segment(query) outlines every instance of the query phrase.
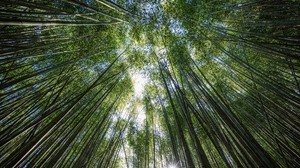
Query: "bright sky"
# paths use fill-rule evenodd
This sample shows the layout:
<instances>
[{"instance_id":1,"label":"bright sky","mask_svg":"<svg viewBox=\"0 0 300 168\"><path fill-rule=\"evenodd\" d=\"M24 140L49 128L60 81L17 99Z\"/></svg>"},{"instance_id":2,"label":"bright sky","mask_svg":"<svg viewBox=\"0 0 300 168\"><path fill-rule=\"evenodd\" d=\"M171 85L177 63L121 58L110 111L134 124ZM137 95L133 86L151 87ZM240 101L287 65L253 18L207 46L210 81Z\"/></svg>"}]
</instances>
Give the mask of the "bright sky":
<instances>
[{"instance_id":1,"label":"bright sky","mask_svg":"<svg viewBox=\"0 0 300 168\"><path fill-rule=\"evenodd\" d=\"M130 72L130 74L132 81L134 89L134 97L139 98L137 99L142 99L143 97L143 93L145 89L145 85L150 81L142 74L142 71L137 71L133 72Z\"/></svg>"},{"instance_id":2,"label":"bright sky","mask_svg":"<svg viewBox=\"0 0 300 168\"><path fill-rule=\"evenodd\" d=\"M132 81L134 92L134 98L137 102L143 99L143 97L145 89L146 84L149 82L149 79L144 76L146 75L143 75L143 71L133 71L135 72L130 72L130 74ZM137 103L136 106L136 112L137 114L135 122L136 122L137 126L141 128L143 126L145 118L146 118L145 109L143 104L141 103Z\"/></svg>"},{"instance_id":3,"label":"bright sky","mask_svg":"<svg viewBox=\"0 0 300 168\"><path fill-rule=\"evenodd\" d=\"M171 163L166 167L169 168L177 168L176 164L175 163Z\"/></svg>"},{"instance_id":4,"label":"bright sky","mask_svg":"<svg viewBox=\"0 0 300 168\"><path fill-rule=\"evenodd\" d=\"M143 127L146 116L144 105L138 101L143 99L143 96L145 89L146 84L149 82L149 79L144 76L142 71L136 71L129 71L129 74L131 78L133 86L134 91L134 95L125 107L123 113L130 113L133 107L135 106L136 113L137 115L135 120L134 120L136 124L138 129L142 129ZM125 154L124 152L124 148L121 149L119 153L119 156L121 160L121 164L124 165L126 165ZM128 146L126 142L124 144L127 151L127 155L131 155L130 147L129 149ZM129 167L132 167L132 164L130 160L128 160L129 162Z\"/></svg>"}]
</instances>

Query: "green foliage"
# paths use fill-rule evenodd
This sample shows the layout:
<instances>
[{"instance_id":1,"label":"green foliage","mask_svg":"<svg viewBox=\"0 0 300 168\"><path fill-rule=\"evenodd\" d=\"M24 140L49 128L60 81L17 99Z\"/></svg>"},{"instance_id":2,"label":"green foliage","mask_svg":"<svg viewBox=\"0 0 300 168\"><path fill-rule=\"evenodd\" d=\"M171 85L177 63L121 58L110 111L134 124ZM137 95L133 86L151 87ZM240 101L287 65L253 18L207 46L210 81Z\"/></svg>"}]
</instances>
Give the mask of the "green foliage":
<instances>
[{"instance_id":1,"label":"green foliage","mask_svg":"<svg viewBox=\"0 0 300 168\"><path fill-rule=\"evenodd\" d=\"M0 167L169 167L173 166L184 167L300 167L299 121L300 105L300 90L299 1L277 1L273 0L259 1L228 0L216 1L179 0L175 1L143 1L71 0L45 1L39 0L13 1L3 0L0 7ZM134 76L139 73L143 73L143 78Z\"/></svg>"}]
</instances>

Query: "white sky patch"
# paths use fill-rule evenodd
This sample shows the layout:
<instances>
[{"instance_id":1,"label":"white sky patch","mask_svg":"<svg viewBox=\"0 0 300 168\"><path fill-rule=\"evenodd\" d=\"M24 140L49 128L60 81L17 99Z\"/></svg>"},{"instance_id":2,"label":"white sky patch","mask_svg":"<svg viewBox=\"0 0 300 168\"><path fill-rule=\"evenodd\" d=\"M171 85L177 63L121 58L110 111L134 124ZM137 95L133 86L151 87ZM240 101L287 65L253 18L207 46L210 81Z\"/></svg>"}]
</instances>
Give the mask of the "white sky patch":
<instances>
[{"instance_id":1,"label":"white sky patch","mask_svg":"<svg viewBox=\"0 0 300 168\"><path fill-rule=\"evenodd\" d=\"M172 33L179 36L185 35L187 32L187 31L179 20L171 18L169 22L169 28L171 32Z\"/></svg>"},{"instance_id":2,"label":"white sky patch","mask_svg":"<svg viewBox=\"0 0 300 168\"><path fill-rule=\"evenodd\" d=\"M143 71L136 71L134 72L130 72L130 75L132 80L134 91L134 97L139 98L137 99L141 99L143 98L143 94L145 90L145 86L149 81L144 75L142 72Z\"/></svg>"},{"instance_id":3,"label":"white sky patch","mask_svg":"<svg viewBox=\"0 0 300 168\"><path fill-rule=\"evenodd\" d=\"M144 123L145 125L146 113L144 104L142 101L144 96L145 88L146 84L150 82L150 78L146 76L144 71L140 70L141 71L137 71L129 70L129 75L130 75L133 87L133 94L122 109L118 109L118 112L116 113L112 116L112 120L116 123L118 119L123 119L127 120L130 113L133 113L133 121L137 127L139 129L143 129Z\"/></svg>"},{"instance_id":4,"label":"white sky patch","mask_svg":"<svg viewBox=\"0 0 300 168\"><path fill-rule=\"evenodd\" d=\"M167 165L167 168L178 168L178 167L175 163L171 163Z\"/></svg>"},{"instance_id":5,"label":"white sky patch","mask_svg":"<svg viewBox=\"0 0 300 168\"><path fill-rule=\"evenodd\" d=\"M142 15L142 19L141 21L145 23L149 23L156 13L159 12L159 6L157 4L148 2L144 2L146 3L140 3L139 7L140 9L140 14Z\"/></svg>"},{"instance_id":6,"label":"white sky patch","mask_svg":"<svg viewBox=\"0 0 300 168\"><path fill-rule=\"evenodd\" d=\"M191 46L189 43L188 48L188 50L190 55L193 60L197 59L196 58L195 56L196 54L196 48Z\"/></svg>"},{"instance_id":7,"label":"white sky patch","mask_svg":"<svg viewBox=\"0 0 300 168\"><path fill-rule=\"evenodd\" d=\"M137 112L137 116L135 121L137 125L138 129L142 129L143 126L145 122L146 117L146 113L145 110L144 105L140 104L138 104L136 108Z\"/></svg>"},{"instance_id":8,"label":"white sky patch","mask_svg":"<svg viewBox=\"0 0 300 168\"><path fill-rule=\"evenodd\" d=\"M140 7L143 13L144 12L146 14L151 15L155 14L155 13L158 9L158 8L157 4L155 4L147 2L148 3L141 3Z\"/></svg>"},{"instance_id":9,"label":"white sky patch","mask_svg":"<svg viewBox=\"0 0 300 168\"><path fill-rule=\"evenodd\" d=\"M144 95L145 89L146 84L149 83L149 79L144 75L143 71L137 71L133 72L130 72L130 74L132 81L134 92L134 98L136 101L137 102L142 100ZM136 115L135 123L136 123L138 128L141 129L144 124L144 123L146 116L145 108L143 103L136 103L136 104L135 108L137 117Z\"/></svg>"}]
</instances>

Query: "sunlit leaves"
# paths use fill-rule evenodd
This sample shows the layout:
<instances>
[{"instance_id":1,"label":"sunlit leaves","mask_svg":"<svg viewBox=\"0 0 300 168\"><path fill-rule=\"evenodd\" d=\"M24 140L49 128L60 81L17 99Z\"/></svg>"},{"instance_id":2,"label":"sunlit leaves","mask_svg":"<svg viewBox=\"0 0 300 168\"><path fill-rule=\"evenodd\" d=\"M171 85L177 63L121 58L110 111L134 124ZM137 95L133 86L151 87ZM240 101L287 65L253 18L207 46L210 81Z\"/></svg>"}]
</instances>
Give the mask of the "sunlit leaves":
<instances>
[{"instance_id":1,"label":"sunlit leaves","mask_svg":"<svg viewBox=\"0 0 300 168\"><path fill-rule=\"evenodd\" d=\"M50 2L37 0L38 1L3 1L0 11L0 41L0 142L0 166L5 167L124 167L123 163L131 167L299 167L299 100L299 9L299 3L290 1L198 1L190 0L150 2L138 1L117 1L97 0L93 1L67 0Z\"/></svg>"}]
</instances>

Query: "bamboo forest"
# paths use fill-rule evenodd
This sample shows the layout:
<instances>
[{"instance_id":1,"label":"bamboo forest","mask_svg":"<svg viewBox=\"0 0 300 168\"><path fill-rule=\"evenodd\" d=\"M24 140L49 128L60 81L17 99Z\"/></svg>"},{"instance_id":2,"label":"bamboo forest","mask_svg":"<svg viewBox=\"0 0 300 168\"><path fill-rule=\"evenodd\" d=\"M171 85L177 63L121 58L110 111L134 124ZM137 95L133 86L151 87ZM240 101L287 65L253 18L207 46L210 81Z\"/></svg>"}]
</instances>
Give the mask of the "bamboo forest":
<instances>
[{"instance_id":1,"label":"bamboo forest","mask_svg":"<svg viewBox=\"0 0 300 168\"><path fill-rule=\"evenodd\" d=\"M0 0L0 168L49 168L53 167L72 168L248 168L300 168L300 0L294 0Z\"/></svg>"}]
</instances>

